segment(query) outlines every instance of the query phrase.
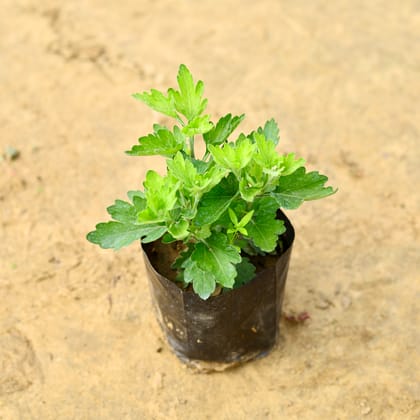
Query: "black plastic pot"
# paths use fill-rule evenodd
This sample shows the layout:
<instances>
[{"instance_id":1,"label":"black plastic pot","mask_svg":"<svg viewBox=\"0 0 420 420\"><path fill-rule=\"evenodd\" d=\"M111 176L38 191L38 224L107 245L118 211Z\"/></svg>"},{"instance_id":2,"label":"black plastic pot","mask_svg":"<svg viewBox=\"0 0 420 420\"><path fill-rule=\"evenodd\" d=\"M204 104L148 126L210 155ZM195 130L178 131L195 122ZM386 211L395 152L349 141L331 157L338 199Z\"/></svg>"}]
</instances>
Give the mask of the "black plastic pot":
<instances>
[{"instance_id":1,"label":"black plastic pot","mask_svg":"<svg viewBox=\"0 0 420 420\"><path fill-rule=\"evenodd\" d=\"M154 244L143 244L144 256L153 300L159 323L172 349L181 360L202 370L220 370L267 354L276 343L279 332L279 324L286 280L294 236L294 229L287 217L280 210L277 217L285 221L286 231L281 237L282 247L274 260L270 257L272 264L258 272L252 281L241 287L203 300L192 291L182 289L173 282L157 272L151 261L155 261L159 256L154 254Z\"/></svg>"}]
</instances>

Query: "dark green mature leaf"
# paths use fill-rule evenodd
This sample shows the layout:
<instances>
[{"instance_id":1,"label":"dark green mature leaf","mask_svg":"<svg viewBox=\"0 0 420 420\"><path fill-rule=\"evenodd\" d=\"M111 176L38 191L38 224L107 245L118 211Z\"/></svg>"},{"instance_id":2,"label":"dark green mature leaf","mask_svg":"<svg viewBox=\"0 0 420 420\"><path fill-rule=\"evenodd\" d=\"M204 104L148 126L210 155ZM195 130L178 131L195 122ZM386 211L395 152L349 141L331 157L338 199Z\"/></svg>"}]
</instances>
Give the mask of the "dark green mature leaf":
<instances>
[{"instance_id":1,"label":"dark green mature leaf","mask_svg":"<svg viewBox=\"0 0 420 420\"><path fill-rule=\"evenodd\" d=\"M87 239L92 243L97 244L103 248L112 248L117 250L132 243L135 240L141 239L143 243L151 242L161 237L166 231L166 227L158 224L148 224L138 225L116 222L111 221L111 222L96 224L96 230L91 232L87 235Z\"/></svg>"},{"instance_id":2,"label":"dark green mature leaf","mask_svg":"<svg viewBox=\"0 0 420 420\"><path fill-rule=\"evenodd\" d=\"M333 194L337 191L330 187L323 187L328 180L326 176L318 174L320 172L312 172L306 173L305 168L300 168L290 175L280 177L276 190L270 194L277 202L277 206L287 209L295 209L301 205L305 201L319 199Z\"/></svg>"},{"instance_id":3,"label":"dark green mature leaf","mask_svg":"<svg viewBox=\"0 0 420 420\"><path fill-rule=\"evenodd\" d=\"M206 273L211 273L220 285L227 288L232 288L234 284L234 280L237 274L235 265L241 261L239 249L229 244L228 241L227 236L221 233L215 233L207 239L205 243L201 242L196 244L195 249L191 256L191 260L194 261L199 269Z\"/></svg>"},{"instance_id":4,"label":"dark green mature leaf","mask_svg":"<svg viewBox=\"0 0 420 420\"><path fill-rule=\"evenodd\" d=\"M228 176L230 177L225 178L208 193L204 194L199 204L195 222L199 226L213 223L227 210L232 202L238 194L238 184L233 175Z\"/></svg>"},{"instance_id":5,"label":"dark green mature leaf","mask_svg":"<svg viewBox=\"0 0 420 420\"><path fill-rule=\"evenodd\" d=\"M130 201L134 202L136 196L137 197L141 199L144 199L145 197L144 192L142 191L136 190L132 190L127 192L127 195L130 200Z\"/></svg>"},{"instance_id":6,"label":"dark green mature leaf","mask_svg":"<svg viewBox=\"0 0 420 420\"><path fill-rule=\"evenodd\" d=\"M107 208L107 211L111 216L114 220L124 223L131 223L135 224L137 221L137 217L138 213L144 209L146 205L146 200L142 198L141 202L138 202L139 206L137 207L129 203L122 200L116 200L115 203Z\"/></svg>"},{"instance_id":7,"label":"dark green mature leaf","mask_svg":"<svg viewBox=\"0 0 420 420\"><path fill-rule=\"evenodd\" d=\"M186 66L182 64L179 68L177 79L180 90L178 91L171 89L167 92L173 97L174 101L175 109L186 117L190 121L203 112L207 104L207 99L203 99L202 96L204 89L204 85L202 81L199 81L195 86L194 83L193 78L190 72Z\"/></svg>"},{"instance_id":8,"label":"dark green mature leaf","mask_svg":"<svg viewBox=\"0 0 420 420\"><path fill-rule=\"evenodd\" d=\"M263 198L256 200L253 207L254 211L254 215L250 222L245 226L248 233L248 237L251 238L255 246L265 252L271 252L276 248L278 240L278 236L283 233L286 229L283 221L275 219L276 217L278 206L275 200L271 197L263 197Z\"/></svg>"},{"instance_id":9,"label":"dark green mature leaf","mask_svg":"<svg viewBox=\"0 0 420 420\"><path fill-rule=\"evenodd\" d=\"M275 120L271 119L266 122L263 129L261 127L258 129L258 133L263 134L268 141L270 141L276 145L278 144L279 140L279 129L277 124Z\"/></svg>"},{"instance_id":10,"label":"dark green mature leaf","mask_svg":"<svg viewBox=\"0 0 420 420\"><path fill-rule=\"evenodd\" d=\"M185 138L178 127L175 126L173 132L164 127L159 127L154 134L147 135L138 139L140 145L134 145L131 150L125 152L129 155L134 156L159 155L168 157L172 157L179 151L183 149L185 144Z\"/></svg>"},{"instance_id":11,"label":"dark green mature leaf","mask_svg":"<svg viewBox=\"0 0 420 420\"><path fill-rule=\"evenodd\" d=\"M201 269L196 261L189 259L185 265L184 278L184 282L193 284L193 289L201 298L205 300L209 298L214 291L216 287L216 278L212 272Z\"/></svg>"},{"instance_id":12,"label":"dark green mature leaf","mask_svg":"<svg viewBox=\"0 0 420 420\"><path fill-rule=\"evenodd\" d=\"M145 92L141 93L137 93L133 95L134 98L141 101L147 105L151 108L156 111L175 118L177 117L177 113L175 108L174 101L172 94L168 90L168 96L165 96L162 92L152 89L150 93Z\"/></svg>"},{"instance_id":13,"label":"dark green mature leaf","mask_svg":"<svg viewBox=\"0 0 420 420\"><path fill-rule=\"evenodd\" d=\"M236 265L237 275L236 279L235 280L234 288L237 288L251 281L255 276L256 269L255 267L250 261L247 257L242 257L242 259L240 263Z\"/></svg>"},{"instance_id":14,"label":"dark green mature leaf","mask_svg":"<svg viewBox=\"0 0 420 420\"><path fill-rule=\"evenodd\" d=\"M243 114L239 116L232 117L230 113L220 119L215 126L211 130L204 134L203 138L207 144L218 145L224 143L241 122L244 119L245 115Z\"/></svg>"}]
</instances>

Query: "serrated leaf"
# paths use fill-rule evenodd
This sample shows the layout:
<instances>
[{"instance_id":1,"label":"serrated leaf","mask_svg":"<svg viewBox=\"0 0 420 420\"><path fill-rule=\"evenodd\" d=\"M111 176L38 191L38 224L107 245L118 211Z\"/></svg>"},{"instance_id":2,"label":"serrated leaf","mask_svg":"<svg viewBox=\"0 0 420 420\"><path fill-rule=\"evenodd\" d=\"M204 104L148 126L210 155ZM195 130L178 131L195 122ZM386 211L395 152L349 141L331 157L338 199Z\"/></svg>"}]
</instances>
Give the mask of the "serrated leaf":
<instances>
[{"instance_id":1,"label":"serrated leaf","mask_svg":"<svg viewBox=\"0 0 420 420\"><path fill-rule=\"evenodd\" d=\"M195 222L199 226L201 226L213 223L228 209L230 205L237 195L238 184L232 174L229 177L225 178L208 193L204 194L199 204Z\"/></svg>"},{"instance_id":2,"label":"serrated leaf","mask_svg":"<svg viewBox=\"0 0 420 420\"><path fill-rule=\"evenodd\" d=\"M274 119L270 119L265 123L264 128L259 127L258 131L261 135L262 133L266 139L276 145L278 144L279 140L279 129L277 124L275 120Z\"/></svg>"},{"instance_id":3,"label":"serrated leaf","mask_svg":"<svg viewBox=\"0 0 420 420\"><path fill-rule=\"evenodd\" d=\"M249 139L245 138L244 140L235 144L231 143L226 144L222 147L211 145L208 146L208 149L212 155L216 163L224 168L229 169L236 173L241 169L245 167L251 160L253 158L253 154L255 150L255 146Z\"/></svg>"},{"instance_id":4,"label":"serrated leaf","mask_svg":"<svg viewBox=\"0 0 420 420\"><path fill-rule=\"evenodd\" d=\"M276 150L275 149L275 144L271 141L267 140L264 134L258 133L254 133L254 136L253 136L257 146L257 152L254 156L254 160L262 167L265 173L273 172L274 176L280 174L281 170L280 163L281 165L281 159Z\"/></svg>"},{"instance_id":5,"label":"serrated leaf","mask_svg":"<svg viewBox=\"0 0 420 420\"><path fill-rule=\"evenodd\" d=\"M278 206L275 199L268 197L264 197L254 202L253 208L255 212L250 222L245 226L248 232L248 236L258 248L265 252L271 252L276 248L278 240L278 236L285 231L284 221L276 219L276 217Z\"/></svg>"},{"instance_id":6,"label":"serrated leaf","mask_svg":"<svg viewBox=\"0 0 420 420\"><path fill-rule=\"evenodd\" d=\"M237 275L235 279L234 289L235 288L237 288L246 284L250 282L255 276L256 269L255 267L250 261L247 257L242 257L242 259L240 263L236 265Z\"/></svg>"},{"instance_id":7,"label":"serrated leaf","mask_svg":"<svg viewBox=\"0 0 420 420\"><path fill-rule=\"evenodd\" d=\"M174 269L179 269L183 268L184 263L189 259L191 255L194 250L194 245L190 243L190 246L181 252L178 257L173 263L171 266Z\"/></svg>"},{"instance_id":8,"label":"serrated leaf","mask_svg":"<svg viewBox=\"0 0 420 420\"><path fill-rule=\"evenodd\" d=\"M150 93L146 92L141 93L137 93L133 95L134 98L141 101L147 105L151 108L156 111L175 118L177 117L177 113L175 108L174 101L172 96L168 91L168 96L166 96L161 92L155 89L151 89Z\"/></svg>"},{"instance_id":9,"label":"serrated leaf","mask_svg":"<svg viewBox=\"0 0 420 420\"><path fill-rule=\"evenodd\" d=\"M297 170L299 168L304 166L306 162L303 158L296 159L295 157L295 153L289 153L289 154L281 156L282 176L286 176L291 174Z\"/></svg>"},{"instance_id":10,"label":"serrated leaf","mask_svg":"<svg viewBox=\"0 0 420 420\"><path fill-rule=\"evenodd\" d=\"M220 118L216 125L209 131L202 136L207 144L218 145L224 143L241 122L244 119L245 115L243 114L239 116L232 117L231 113L224 116L225 117Z\"/></svg>"},{"instance_id":11,"label":"serrated leaf","mask_svg":"<svg viewBox=\"0 0 420 420\"><path fill-rule=\"evenodd\" d=\"M167 160L168 171L171 175L181 182L181 187L183 190L187 190L190 196L199 196L208 191L221 181L220 180L225 176L227 171L214 165L206 168L208 169L204 173L199 173L193 162L193 160L179 152L172 160Z\"/></svg>"},{"instance_id":12,"label":"serrated leaf","mask_svg":"<svg viewBox=\"0 0 420 420\"><path fill-rule=\"evenodd\" d=\"M133 202L135 197L137 197L144 200L145 196L143 191L136 190L132 190L127 192L127 195L130 200L131 201Z\"/></svg>"},{"instance_id":13,"label":"serrated leaf","mask_svg":"<svg viewBox=\"0 0 420 420\"><path fill-rule=\"evenodd\" d=\"M227 236L221 233L215 233L207 239L205 243L201 242L196 244L195 249L191 256L191 258L202 271L214 275L217 283L224 287L232 288L234 284L234 280L237 274L235 265L241 261L241 257L237 248L229 244L228 241Z\"/></svg>"},{"instance_id":14,"label":"serrated leaf","mask_svg":"<svg viewBox=\"0 0 420 420\"><path fill-rule=\"evenodd\" d=\"M203 99L202 96L204 89L204 85L202 81L200 81L195 85L191 74L187 67L182 64L179 68L177 79L180 90L178 91L171 89L168 91L174 100L175 109L186 117L190 121L203 112L207 104L207 99Z\"/></svg>"},{"instance_id":15,"label":"serrated leaf","mask_svg":"<svg viewBox=\"0 0 420 420\"><path fill-rule=\"evenodd\" d=\"M203 116L198 116L189 121L187 125L186 125L182 128L182 132L187 136L189 137L205 133L212 129L213 125L210 121L210 117L209 115L205 115Z\"/></svg>"},{"instance_id":16,"label":"serrated leaf","mask_svg":"<svg viewBox=\"0 0 420 420\"><path fill-rule=\"evenodd\" d=\"M143 243L151 242L161 237L166 231L166 227L158 224L148 224L138 225L116 222L111 221L111 222L96 224L96 230L91 232L87 235L87 239L92 243L97 244L103 248L112 248L117 250L132 243L133 241L141 239Z\"/></svg>"},{"instance_id":17,"label":"serrated leaf","mask_svg":"<svg viewBox=\"0 0 420 420\"><path fill-rule=\"evenodd\" d=\"M107 211L111 216L114 220L124 223L131 223L135 224L137 221L137 217L138 213L144 209L146 205L146 201L147 200L143 199L139 207L137 207L129 203L122 200L116 200L115 203L107 208Z\"/></svg>"},{"instance_id":18,"label":"serrated leaf","mask_svg":"<svg viewBox=\"0 0 420 420\"><path fill-rule=\"evenodd\" d=\"M186 238L189 234L189 223L185 220L181 220L171 224L171 225L168 230L171 235L178 240L182 240Z\"/></svg>"},{"instance_id":19,"label":"serrated leaf","mask_svg":"<svg viewBox=\"0 0 420 420\"><path fill-rule=\"evenodd\" d=\"M131 156L137 156L160 155L167 157L171 157L184 148L185 142L185 138L182 134L179 128L176 125L173 132L164 127L158 129L155 133L139 138L139 145L135 145L128 151L125 152Z\"/></svg>"},{"instance_id":20,"label":"serrated leaf","mask_svg":"<svg viewBox=\"0 0 420 420\"><path fill-rule=\"evenodd\" d=\"M201 269L196 261L189 259L185 264L184 278L184 282L193 284L193 290L204 300L208 299L214 291L216 287L216 279L213 273L205 270Z\"/></svg>"},{"instance_id":21,"label":"serrated leaf","mask_svg":"<svg viewBox=\"0 0 420 420\"><path fill-rule=\"evenodd\" d=\"M179 182L170 176L163 177L153 170L149 170L146 175L146 178L144 182L145 192L147 203L146 209L139 213L138 218L139 222L155 222L164 221L169 215L171 210L173 210L177 202L177 193L179 186Z\"/></svg>"},{"instance_id":22,"label":"serrated leaf","mask_svg":"<svg viewBox=\"0 0 420 420\"><path fill-rule=\"evenodd\" d=\"M305 168L300 168L290 175L280 177L276 190L270 194L276 201L278 206L287 209L295 209L301 205L305 201L313 200L323 198L333 194L337 191L330 187L323 187L328 180L326 176L319 174L319 172L312 172L306 173Z\"/></svg>"}]
</instances>

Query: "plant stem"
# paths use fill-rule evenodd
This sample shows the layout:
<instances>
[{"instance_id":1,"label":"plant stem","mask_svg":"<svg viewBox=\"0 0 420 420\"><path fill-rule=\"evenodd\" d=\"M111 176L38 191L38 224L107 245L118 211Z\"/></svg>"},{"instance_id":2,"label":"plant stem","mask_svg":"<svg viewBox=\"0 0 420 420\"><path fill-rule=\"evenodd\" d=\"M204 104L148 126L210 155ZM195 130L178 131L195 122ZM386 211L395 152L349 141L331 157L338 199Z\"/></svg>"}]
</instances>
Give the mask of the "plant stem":
<instances>
[{"instance_id":1,"label":"plant stem","mask_svg":"<svg viewBox=\"0 0 420 420\"><path fill-rule=\"evenodd\" d=\"M190 151L191 157L194 158L195 158L194 145L194 136L191 136L189 139Z\"/></svg>"}]
</instances>

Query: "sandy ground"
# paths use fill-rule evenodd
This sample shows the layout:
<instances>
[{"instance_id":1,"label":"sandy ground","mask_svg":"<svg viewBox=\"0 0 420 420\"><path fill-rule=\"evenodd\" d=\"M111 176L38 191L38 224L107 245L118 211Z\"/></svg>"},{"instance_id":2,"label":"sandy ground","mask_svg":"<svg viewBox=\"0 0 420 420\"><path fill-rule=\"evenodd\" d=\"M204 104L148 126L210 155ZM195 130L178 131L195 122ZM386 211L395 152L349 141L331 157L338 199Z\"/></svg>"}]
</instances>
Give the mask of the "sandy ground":
<instances>
[{"instance_id":1,"label":"sandy ground","mask_svg":"<svg viewBox=\"0 0 420 420\"><path fill-rule=\"evenodd\" d=\"M0 152L11 146L21 151L18 159L0 161L0 419L359 419L420 419L419 354L419 236L420 9L417 1L335 1L87 0L2 0L0 15ZM307 311L312 318L300 326L281 321L282 343L268 357L222 374L195 375L183 366L163 342L151 308L144 267L137 244L116 253L89 244L84 238L97 222L108 219L104 208L128 190L139 188L147 168L164 169L161 158L130 158L122 153L162 118L129 97L135 91L172 86L179 63L186 63L197 77L205 80L210 113L215 118L228 112L248 114L242 130L247 131L272 117L278 120L282 134L281 151L295 151L308 159L309 168L323 171L340 190L335 196L288 213L297 231L284 308L286 313Z\"/></svg>"}]
</instances>

